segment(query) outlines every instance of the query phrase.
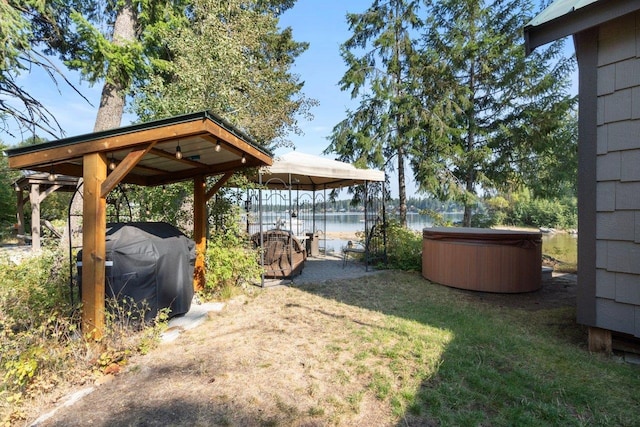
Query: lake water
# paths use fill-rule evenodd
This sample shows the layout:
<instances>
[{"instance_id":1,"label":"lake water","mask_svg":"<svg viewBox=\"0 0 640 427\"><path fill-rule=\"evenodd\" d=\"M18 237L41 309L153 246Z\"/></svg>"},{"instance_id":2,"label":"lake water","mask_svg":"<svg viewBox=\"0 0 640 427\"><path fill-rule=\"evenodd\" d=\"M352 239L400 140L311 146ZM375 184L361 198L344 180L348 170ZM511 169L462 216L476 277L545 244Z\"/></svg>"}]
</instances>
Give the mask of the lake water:
<instances>
[{"instance_id":1,"label":"lake water","mask_svg":"<svg viewBox=\"0 0 640 427\"><path fill-rule=\"evenodd\" d=\"M565 233L549 233L543 235L543 253L568 263L577 264L577 236ZM360 213L328 213L326 216L326 233L339 232L355 232L364 230L364 216ZM421 232L426 227L432 227L433 221L429 216L412 213L408 213L407 218L408 228ZM326 241L327 250L339 252L346 243L346 241L335 239ZM444 216L452 222L462 221L462 213L448 213ZM322 216L316 216L316 228L321 228Z\"/></svg>"}]
</instances>

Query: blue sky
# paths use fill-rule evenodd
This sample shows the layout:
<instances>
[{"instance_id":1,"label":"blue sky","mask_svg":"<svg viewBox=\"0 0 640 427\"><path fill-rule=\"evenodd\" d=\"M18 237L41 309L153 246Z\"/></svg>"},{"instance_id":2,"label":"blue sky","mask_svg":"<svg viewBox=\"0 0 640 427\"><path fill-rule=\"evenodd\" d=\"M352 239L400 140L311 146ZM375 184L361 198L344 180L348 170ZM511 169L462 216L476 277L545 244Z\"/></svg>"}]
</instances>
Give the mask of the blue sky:
<instances>
[{"instance_id":1,"label":"blue sky","mask_svg":"<svg viewBox=\"0 0 640 427\"><path fill-rule=\"evenodd\" d=\"M299 120L299 125L304 132L302 136L292 135L291 139L297 150L319 156L329 143L327 139L333 127L344 118L346 110L357 105L350 97L349 93L340 91L338 83L347 69L339 53L339 47L350 36L345 17L347 12L361 13L371 5L371 0L298 0L294 7L281 17L281 27L292 27L295 40L309 42L311 47L297 59L292 71L300 76L305 83L303 90L306 96L319 100L319 105L311 110L314 117L313 121ZM68 74L69 79L76 85L80 85L82 93L91 101L92 106L61 82L57 89L49 77L35 69L32 74L26 74L20 77L20 83L53 113L68 136L73 136L91 132L93 128L100 96L101 85L90 87L80 81L77 74ZM19 135L15 137L5 134L0 134L0 140L12 145L31 135ZM124 116L122 125L130 124L136 118L129 116ZM569 54L573 52L573 44L569 40L567 47ZM280 149L275 154L282 154L290 149Z\"/></svg>"},{"instance_id":2,"label":"blue sky","mask_svg":"<svg viewBox=\"0 0 640 427\"><path fill-rule=\"evenodd\" d=\"M305 95L318 100L321 104L311 111L315 117L312 123L304 120L298 121L306 135L291 138L297 149L311 154L320 154L328 145L326 138L335 124L342 120L345 110L351 101L349 94L339 91L338 82L346 69L339 54L339 46L349 37L345 16L347 12L362 12L371 4L370 0L327 1L299 0L295 6L281 17L281 27L292 27L296 40L309 42L311 47L296 60L293 70L305 82L304 91ZM61 82L57 88L46 75L35 68L31 74L24 74L19 78L20 84L24 87L52 112L66 132L66 137L92 132L99 102L101 85L90 87L81 81L76 73L66 73L72 83L79 85L83 94L91 101L92 106ZM0 134L0 139L11 146L32 135L19 135L14 128L15 137L5 134ZM122 125L130 124L135 118L130 115L123 118Z\"/></svg>"}]
</instances>

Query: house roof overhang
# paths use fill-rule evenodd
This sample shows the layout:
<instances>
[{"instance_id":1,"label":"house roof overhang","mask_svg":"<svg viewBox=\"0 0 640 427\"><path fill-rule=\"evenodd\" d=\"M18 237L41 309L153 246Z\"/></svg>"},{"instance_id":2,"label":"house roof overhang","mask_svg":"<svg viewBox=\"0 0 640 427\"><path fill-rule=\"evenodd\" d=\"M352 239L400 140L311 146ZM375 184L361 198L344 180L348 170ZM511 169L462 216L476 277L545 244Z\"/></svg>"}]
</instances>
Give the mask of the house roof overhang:
<instances>
[{"instance_id":1,"label":"house roof overhang","mask_svg":"<svg viewBox=\"0 0 640 427\"><path fill-rule=\"evenodd\" d=\"M243 133L221 118L208 111L195 113L52 141L40 144L6 150L10 167L79 177L83 177L83 159L86 154L101 153L106 155L109 162L114 164L129 163L126 173L120 178L122 182L148 186L167 184L187 180L197 176L208 176L230 172L240 168L272 165L272 156ZM176 150L179 145L183 158L176 158Z\"/></svg>"},{"instance_id":2,"label":"house roof overhang","mask_svg":"<svg viewBox=\"0 0 640 427\"><path fill-rule=\"evenodd\" d=\"M617 0L613 1L597 0L556 0L533 19L524 27L524 32L526 55L530 54L535 48L567 36L572 35L635 11L640 10L640 2L636 0Z\"/></svg>"}]
</instances>

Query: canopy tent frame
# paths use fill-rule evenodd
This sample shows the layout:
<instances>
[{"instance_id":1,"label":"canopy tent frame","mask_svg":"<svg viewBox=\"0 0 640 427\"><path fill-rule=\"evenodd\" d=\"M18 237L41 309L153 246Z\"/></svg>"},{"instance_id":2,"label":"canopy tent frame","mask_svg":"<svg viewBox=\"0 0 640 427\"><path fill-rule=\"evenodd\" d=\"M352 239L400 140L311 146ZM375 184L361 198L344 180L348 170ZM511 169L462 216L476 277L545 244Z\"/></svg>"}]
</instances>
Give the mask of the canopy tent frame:
<instances>
[{"instance_id":1,"label":"canopy tent frame","mask_svg":"<svg viewBox=\"0 0 640 427\"><path fill-rule=\"evenodd\" d=\"M385 195L386 178L384 172L371 169L359 169L347 163L294 151L275 158L271 166L260 168L253 179L258 185L258 228L261 248L264 243L263 239L265 228L270 222L265 220L264 192L269 191L284 191L288 193L289 211L288 221L284 220L292 233L303 239L317 239L319 230L316 224L318 202L317 193L322 190L322 201L324 205L322 220L322 238L325 257L327 249L326 240L327 190L339 189L363 185L364 225L364 240L368 241L374 223L386 224ZM311 192L312 208L311 218L312 228L308 230L303 228L304 234L299 233L300 197L295 197L296 205L292 203L294 190L298 196L300 191ZM380 212L373 208L371 186L376 183L381 184L381 207ZM372 258L369 248L364 248L365 268L368 272ZM383 250L386 257L386 233L383 225ZM260 285L265 286L265 269L263 269ZM294 228L294 219L290 213L297 212L296 217L298 228ZM264 268L264 254L261 250L261 264ZM308 250L313 245L306 244Z\"/></svg>"}]
</instances>

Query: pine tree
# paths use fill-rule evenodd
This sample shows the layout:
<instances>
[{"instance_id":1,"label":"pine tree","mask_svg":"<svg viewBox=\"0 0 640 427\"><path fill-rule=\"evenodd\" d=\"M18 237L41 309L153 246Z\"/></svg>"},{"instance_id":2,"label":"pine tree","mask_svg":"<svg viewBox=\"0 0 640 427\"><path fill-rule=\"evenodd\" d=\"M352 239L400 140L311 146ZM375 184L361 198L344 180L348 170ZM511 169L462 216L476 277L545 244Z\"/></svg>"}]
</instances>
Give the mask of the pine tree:
<instances>
[{"instance_id":1,"label":"pine tree","mask_svg":"<svg viewBox=\"0 0 640 427\"><path fill-rule=\"evenodd\" d=\"M451 104L449 113L441 117L447 131L428 129L414 153L413 168L421 189L445 199L451 198L464 203L464 226L471 226L472 212L479 192L499 188L521 180L523 172L536 153L556 144L566 143L556 138L559 129L565 126L568 114L576 100L568 94L568 77L573 65L573 60L562 57L561 41L526 58L522 44L522 28L531 16L530 2L526 0L442 0L429 7L423 54L424 61L434 65L423 73L423 103Z\"/></svg>"},{"instance_id":2,"label":"pine tree","mask_svg":"<svg viewBox=\"0 0 640 427\"><path fill-rule=\"evenodd\" d=\"M350 90L352 98L359 99L359 105L355 111L347 111L347 117L333 128L331 142L325 153L335 152L339 154L340 160L352 162L357 166L378 168L390 171L397 170L399 187L399 209L401 225L406 226L407 205L405 163L412 141L416 118L419 113L415 103L412 69L418 58L415 42L417 32L423 25L417 14L420 1L394 0L383 1L375 0L367 10L361 14L351 13L346 16L352 36L341 46L341 55L349 68L340 82L342 90Z\"/></svg>"}]
</instances>

